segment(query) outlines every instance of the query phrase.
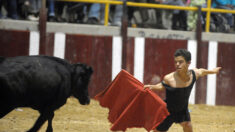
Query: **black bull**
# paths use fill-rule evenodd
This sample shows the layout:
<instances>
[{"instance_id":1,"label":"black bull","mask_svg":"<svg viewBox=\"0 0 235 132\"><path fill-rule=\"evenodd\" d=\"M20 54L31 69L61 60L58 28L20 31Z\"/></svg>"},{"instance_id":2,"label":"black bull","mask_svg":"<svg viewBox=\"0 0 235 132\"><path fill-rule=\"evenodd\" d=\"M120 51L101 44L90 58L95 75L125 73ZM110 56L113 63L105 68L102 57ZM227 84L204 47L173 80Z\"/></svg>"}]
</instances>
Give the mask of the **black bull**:
<instances>
[{"instance_id":1,"label":"black bull","mask_svg":"<svg viewBox=\"0 0 235 132\"><path fill-rule=\"evenodd\" d=\"M54 57L44 56L19 56L21 57L5 58L0 56L0 118L4 117L7 114L14 109L18 107L30 107L34 109L39 111L40 115L34 125L29 131L32 132L38 131L44 122L48 120L47 132L53 132L52 124L52 120L54 116L54 111L59 108L66 103L67 97L73 96L77 98L82 105L89 104L90 100L88 93L88 84L91 76L93 72L92 68L84 64L71 64L62 59Z\"/></svg>"}]
</instances>

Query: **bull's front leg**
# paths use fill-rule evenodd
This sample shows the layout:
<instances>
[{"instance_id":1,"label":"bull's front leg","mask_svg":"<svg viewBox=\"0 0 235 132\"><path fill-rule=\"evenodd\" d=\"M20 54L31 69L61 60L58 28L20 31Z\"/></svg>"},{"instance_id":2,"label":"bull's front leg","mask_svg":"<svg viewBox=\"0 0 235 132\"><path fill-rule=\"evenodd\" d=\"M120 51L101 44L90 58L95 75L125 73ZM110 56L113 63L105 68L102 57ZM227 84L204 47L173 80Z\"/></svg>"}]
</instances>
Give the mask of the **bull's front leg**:
<instances>
[{"instance_id":1,"label":"bull's front leg","mask_svg":"<svg viewBox=\"0 0 235 132\"><path fill-rule=\"evenodd\" d=\"M52 112L47 111L49 112L40 112L40 115L34 125L28 132L37 132L45 122L47 119L48 121L48 117L51 117L51 121L54 115L54 113ZM52 132L53 130L52 131L52 127L51 125L51 129L48 125L47 132Z\"/></svg>"}]
</instances>

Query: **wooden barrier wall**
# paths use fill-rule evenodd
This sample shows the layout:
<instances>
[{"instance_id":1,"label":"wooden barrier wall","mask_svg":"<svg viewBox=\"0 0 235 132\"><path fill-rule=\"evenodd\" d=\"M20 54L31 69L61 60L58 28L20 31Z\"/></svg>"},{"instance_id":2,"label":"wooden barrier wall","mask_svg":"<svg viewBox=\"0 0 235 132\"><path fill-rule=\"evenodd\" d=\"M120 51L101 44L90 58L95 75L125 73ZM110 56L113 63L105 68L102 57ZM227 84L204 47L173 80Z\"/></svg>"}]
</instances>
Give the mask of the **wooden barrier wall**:
<instances>
[{"instance_id":1,"label":"wooden barrier wall","mask_svg":"<svg viewBox=\"0 0 235 132\"><path fill-rule=\"evenodd\" d=\"M196 57L192 65L206 68L216 66L222 66L223 68L220 74L214 77L210 78L205 77L199 80L198 81L191 96L191 103L200 103L214 105L235 105L235 81L231 80L235 77L235 44L215 42L203 42L202 47L197 48L191 41L187 40L161 39L128 37L128 41L132 44L128 53L130 62L128 62L130 73L134 75L144 83L150 83L154 84L160 82L164 75L170 72L174 71L174 66L173 55L176 49L181 48L187 48L192 52L192 56ZM0 56L10 57L26 55L32 55L41 54L60 57L65 59L72 63L82 62L92 66L94 70L94 73L89 88L90 95L93 97L98 93L105 89L105 88L112 80L118 72L120 68L121 49L121 45L117 40L121 37L117 36L100 36L76 34L47 33L46 45L37 47L38 39L35 35L28 31L20 31L0 30ZM137 69L141 65L143 65L143 71ZM159 93L161 97L164 97L164 93ZM58 48L63 44L65 48ZM142 44L144 48L138 47ZM140 58L135 58L135 56L140 56ZM211 59L210 57L214 57L215 60ZM211 84L216 84L215 87Z\"/></svg>"}]
</instances>

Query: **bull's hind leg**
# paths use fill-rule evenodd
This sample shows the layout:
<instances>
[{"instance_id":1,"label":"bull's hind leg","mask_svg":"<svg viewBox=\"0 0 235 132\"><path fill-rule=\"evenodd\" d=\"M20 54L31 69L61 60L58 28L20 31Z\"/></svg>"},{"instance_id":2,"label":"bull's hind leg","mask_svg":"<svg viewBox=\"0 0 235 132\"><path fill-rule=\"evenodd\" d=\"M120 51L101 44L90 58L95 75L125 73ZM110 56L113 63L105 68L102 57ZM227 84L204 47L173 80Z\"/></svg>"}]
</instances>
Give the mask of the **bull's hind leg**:
<instances>
[{"instance_id":1,"label":"bull's hind leg","mask_svg":"<svg viewBox=\"0 0 235 132\"><path fill-rule=\"evenodd\" d=\"M47 119L45 115L41 113L40 114L40 115L34 125L28 132L37 132Z\"/></svg>"},{"instance_id":2,"label":"bull's hind leg","mask_svg":"<svg viewBox=\"0 0 235 132\"><path fill-rule=\"evenodd\" d=\"M45 122L46 120L51 119L51 121L54 115L54 114L55 113L51 112L47 111L49 112L40 112L40 116L39 117L32 128L27 132L37 132L40 128ZM50 128L48 125L47 132L52 132L53 131L51 122L50 124L51 124Z\"/></svg>"},{"instance_id":3,"label":"bull's hind leg","mask_svg":"<svg viewBox=\"0 0 235 132\"><path fill-rule=\"evenodd\" d=\"M2 106L4 107L0 109L0 118L2 118L6 115L13 110L13 108L9 108Z\"/></svg>"},{"instance_id":4,"label":"bull's hind leg","mask_svg":"<svg viewBox=\"0 0 235 132\"><path fill-rule=\"evenodd\" d=\"M48 116L48 126L46 132L53 132L52 123L52 121L54 116L54 112L51 112Z\"/></svg>"}]
</instances>

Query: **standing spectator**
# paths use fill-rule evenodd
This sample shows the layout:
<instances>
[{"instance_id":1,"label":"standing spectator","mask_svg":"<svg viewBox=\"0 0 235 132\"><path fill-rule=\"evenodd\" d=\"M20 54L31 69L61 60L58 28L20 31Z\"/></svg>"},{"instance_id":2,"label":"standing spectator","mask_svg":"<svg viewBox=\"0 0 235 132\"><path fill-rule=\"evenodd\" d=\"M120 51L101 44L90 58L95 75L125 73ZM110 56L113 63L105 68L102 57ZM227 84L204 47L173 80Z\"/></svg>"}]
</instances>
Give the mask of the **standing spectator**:
<instances>
[{"instance_id":1,"label":"standing spectator","mask_svg":"<svg viewBox=\"0 0 235 132\"><path fill-rule=\"evenodd\" d=\"M14 19L18 19L17 8L17 0L9 0L8 3L8 17Z\"/></svg>"},{"instance_id":2,"label":"standing spectator","mask_svg":"<svg viewBox=\"0 0 235 132\"><path fill-rule=\"evenodd\" d=\"M96 3L93 3L93 5L92 3L88 13L88 18L87 23L90 24L98 24L100 20L100 4Z\"/></svg>"},{"instance_id":3,"label":"standing spectator","mask_svg":"<svg viewBox=\"0 0 235 132\"><path fill-rule=\"evenodd\" d=\"M186 24L187 17L186 12L182 10L174 10L173 12L172 23L172 27L170 28L177 30L187 30L187 22ZM160 0L154 0L163 4L173 5L184 6L185 6L185 5L184 1L180 0L168 0L164 1Z\"/></svg>"},{"instance_id":4,"label":"standing spectator","mask_svg":"<svg viewBox=\"0 0 235 132\"><path fill-rule=\"evenodd\" d=\"M52 22L56 21L55 18L55 7L54 9L55 5L55 1L53 0L47 0L48 8L48 21Z\"/></svg>"},{"instance_id":5,"label":"standing spectator","mask_svg":"<svg viewBox=\"0 0 235 132\"><path fill-rule=\"evenodd\" d=\"M235 0L213 0L212 5L213 8L219 8L223 9L232 10L235 8ZM233 17L234 16L230 13L226 13L222 15L227 19L227 20L231 30L234 26Z\"/></svg>"},{"instance_id":6,"label":"standing spectator","mask_svg":"<svg viewBox=\"0 0 235 132\"><path fill-rule=\"evenodd\" d=\"M156 28L159 29L165 29L164 25L163 27L163 22L162 18L163 10L161 9L155 8L156 20L157 18L156 23ZM161 0L148 0L149 3L160 4L161 4L165 1Z\"/></svg>"},{"instance_id":7,"label":"standing spectator","mask_svg":"<svg viewBox=\"0 0 235 132\"><path fill-rule=\"evenodd\" d=\"M123 12L122 9L123 11L123 6L121 5L115 5L115 9L114 14L112 21L112 25L117 26L121 26L121 21ZM101 6L101 12L100 10L101 16L100 15L101 23L102 25L104 22L104 18L105 6L103 3ZM122 1L124 0L120 0L118 1Z\"/></svg>"},{"instance_id":8,"label":"standing spectator","mask_svg":"<svg viewBox=\"0 0 235 132\"><path fill-rule=\"evenodd\" d=\"M233 29L235 32L235 14L233 14ZM235 8L235 0L232 0L232 4L234 10Z\"/></svg>"},{"instance_id":9,"label":"standing spectator","mask_svg":"<svg viewBox=\"0 0 235 132\"><path fill-rule=\"evenodd\" d=\"M67 20L64 18L63 17L64 8L67 2L68 4L69 2L55 1L55 9L56 21L59 22L64 22Z\"/></svg>"},{"instance_id":10,"label":"standing spectator","mask_svg":"<svg viewBox=\"0 0 235 132\"><path fill-rule=\"evenodd\" d=\"M7 13L7 17L13 19L18 19L17 8L17 0L7 0L9 1L0 0L0 18L3 18L4 17L1 11L2 9L3 2L6 2L7 6L6 7Z\"/></svg>"},{"instance_id":11,"label":"standing spectator","mask_svg":"<svg viewBox=\"0 0 235 132\"><path fill-rule=\"evenodd\" d=\"M69 2L68 4L67 2L67 13L69 21L69 22L82 23L95 24L99 24L100 10L100 4L96 3L90 4L82 3L78 3L74 4L73 2Z\"/></svg>"},{"instance_id":12,"label":"standing spectator","mask_svg":"<svg viewBox=\"0 0 235 132\"><path fill-rule=\"evenodd\" d=\"M189 11L188 14L187 22L188 30L191 31L195 31L196 29L196 25L197 19L198 15L197 17L197 12L193 11ZM190 0L189 6L203 6L206 2L206 0Z\"/></svg>"},{"instance_id":13,"label":"standing spectator","mask_svg":"<svg viewBox=\"0 0 235 132\"><path fill-rule=\"evenodd\" d=\"M0 19L2 19L3 18L1 10L2 10L2 0L0 0Z\"/></svg>"},{"instance_id":14,"label":"standing spectator","mask_svg":"<svg viewBox=\"0 0 235 132\"><path fill-rule=\"evenodd\" d=\"M38 18L40 7L41 9L42 2L41 4L41 0L29 0L29 4L31 8L30 13L32 15L28 15L28 19L34 21L35 21L39 20L39 16Z\"/></svg>"},{"instance_id":15,"label":"standing spectator","mask_svg":"<svg viewBox=\"0 0 235 132\"><path fill-rule=\"evenodd\" d=\"M147 8L139 7L132 7L128 6L128 20L129 24L133 24L134 24L133 26L138 26L136 25L137 23L139 28L140 27L149 27L149 21L151 18L150 16ZM145 0L127 0L131 2L147 3L149 1ZM135 12L139 13L139 16L137 16L136 17ZM133 19L133 23L132 22L132 17Z\"/></svg>"},{"instance_id":16,"label":"standing spectator","mask_svg":"<svg viewBox=\"0 0 235 132\"><path fill-rule=\"evenodd\" d=\"M148 12L147 9L142 7L139 7L138 9L141 15L141 17L143 21L144 24L149 18L148 14L147 16ZM129 0L131 1L143 3L147 3L149 1L145 0ZM128 16L130 16L129 19L131 19L133 15L133 13L129 13L128 11ZM129 10L129 7L128 8Z\"/></svg>"},{"instance_id":17,"label":"standing spectator","mask_svg":"<svg viewBox=\"0 0 235 132\"><path fill-rule=\"evenodd\" d=\"M18 17L21 19L26 19L27 15L28 17L29 9L29 4L28 0L18 0L17 3L17 7Z\"/></svg>"},{"instance_id":18,"label":"standing spectator","mask_svg":"<svg viewBox=\"0 0 235 132\"><path fill-rule=\"evenodd\" d=\"M87 8L87 4L83 3L82 3L66 2L62 7L61 13L62 13L63 18L67 19L68 22L77 23L83 23L83 19L84 19Z\"/></svg>"}]
</instances>

